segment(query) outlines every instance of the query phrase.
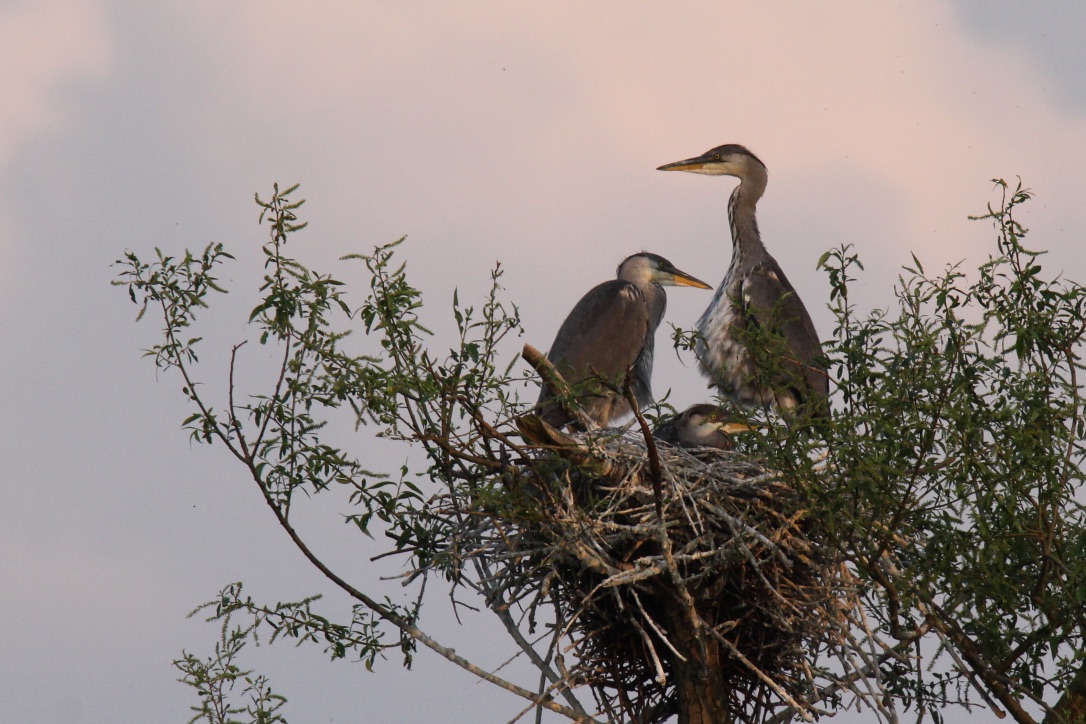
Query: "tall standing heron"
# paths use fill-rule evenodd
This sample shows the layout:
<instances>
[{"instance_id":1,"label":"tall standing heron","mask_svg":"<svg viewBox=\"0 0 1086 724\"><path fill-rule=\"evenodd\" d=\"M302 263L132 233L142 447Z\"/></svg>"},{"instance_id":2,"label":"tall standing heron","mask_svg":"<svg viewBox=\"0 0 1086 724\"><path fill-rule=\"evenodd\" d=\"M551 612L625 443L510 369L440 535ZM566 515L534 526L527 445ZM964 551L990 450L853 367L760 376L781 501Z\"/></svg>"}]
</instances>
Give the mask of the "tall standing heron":
<instances>
[{"instance_id":1,"label":"tall standing heron","mask_svg":"<svg viewBox=\"0 0 1086 724\"><path fill-rule=\"evenodd\" d=\"M660 166L658 170L732 176L740 180L731 195L728 208L733 248L731 263L710 304L698 321L699 337L695 349L702 373L739 405L772 407L788 418L802 410L817 417L828 412L828 379L820 342L810 316L793 286L761 240L756 218L756 205L766 189L768 176L765 165L744 146L729 144L716 147L700 156ZM769 347L759 353L750 350L747 341L758 336L754 332L764 333ZM777 358L767 360L767 353Z\"/></svg>"},{"instance_id":2,"label":"tall standing heron","mask_svg":"<svg viewBox=\"0 0 1086 724\"><path fill-rule=\"evenodd\" d=\"M547 357L571 386L583 410L600 427L633 412L622 390L627 370L631 370L632 392L640 408L652 403L651 381L655 333L667 308L664 286L688 286L705 289L712 287L675 267L660 255L642 252L628 257L618 266L616 279L599 284L588 292L576 305L562 323ZM554 396L545 385L538 400L544 420L557 428L573 422L557 404L547 404Z\"/></svg>"}]
</instances>

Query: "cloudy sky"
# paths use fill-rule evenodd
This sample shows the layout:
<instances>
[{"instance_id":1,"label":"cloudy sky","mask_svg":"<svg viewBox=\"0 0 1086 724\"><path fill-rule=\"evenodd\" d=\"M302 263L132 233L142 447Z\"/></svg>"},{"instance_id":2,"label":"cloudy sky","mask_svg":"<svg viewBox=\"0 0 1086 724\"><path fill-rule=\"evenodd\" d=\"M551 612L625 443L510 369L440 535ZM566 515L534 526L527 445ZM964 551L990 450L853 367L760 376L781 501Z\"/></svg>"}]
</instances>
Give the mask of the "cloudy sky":
<instances>
[{"instance_id":1,"label":"cloudy sky","mask_svg":"<svg viewBox=\"0 0 1086 724\"><path fill-rule=\"evenodd\" d=\"M237 290L204 330L211 345L240 340L261 262L253 192L268 193L273 182L301 183L310 227L298 240L307 261L357 281L358 273L334 260L407 235L409 269L438 314L458 287L462 298L479 298L493 262L502 261L509 296L521 306L527 341L545 348L574 301L632 252L650 250L714 284L727 264L726 179L655 172L656 167L730 141L748 145L770 168L770 188L759 210L763 235L827 333L827 282L813 267L824 249L853 243L868 267L857 291L861 305L886 306L899 267L914 253L931 268L963 259L974 266L992 249L990 227L965 219L995 199L990 178L1021 178L1038 196L1023 214L1034 246L1050 249L1049 266L1086 280L1086 217L1080 212L1086 144L1086 6L1070 0L1026 8L1022 3L919 0L910 3L688 2L506 3L189 1L170 4L113 0L13 0L0 6L0 369L4 379L0 552L0 720L25 722L183 721L191 698L169 663L183 650L208 654L217 630L184 615L227 583L242 578L260 599L295 599L327 588L276 528L253 488L220 449L190 446L179 424L186 414L175 377L158 374L139 352L156 341L157 323L133 324L135 308L109 282L124 251L178 250L223 240L240 260L225 275ZM248 651L244 663L261 668L288 698L291 721L507 721L522 705L424 651L410 674L391 661L370 675L359 665L327 664L319 651L278 645ZM339 523L336 506L317 506L305 518L318 547L358 582L372 581L371 548ZM477 621L461 629L436 605L433 628L441 641L494 666L509 653L500 635ZM703 383L675 355L661 352L654 386L682 406L705 395ZM673 291L667 319L689 326L708 301L708 292ZM398 467L406 452L374 445L364 430L353 444L384 470ZM207 379L221 379L223 357L209 350ZM328 612L343 612L344 600L330 596Z\"/></svg>"}]
</instances>

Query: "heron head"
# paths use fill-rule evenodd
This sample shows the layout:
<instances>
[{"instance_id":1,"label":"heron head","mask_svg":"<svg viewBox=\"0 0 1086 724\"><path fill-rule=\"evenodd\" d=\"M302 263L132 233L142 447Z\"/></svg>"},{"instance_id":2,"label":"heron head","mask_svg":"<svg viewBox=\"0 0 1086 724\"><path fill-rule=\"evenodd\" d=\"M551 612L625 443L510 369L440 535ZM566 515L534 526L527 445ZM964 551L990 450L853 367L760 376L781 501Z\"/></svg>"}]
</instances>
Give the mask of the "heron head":
<instances>
[{"instance_id":1,"label":"heron head","mask_svg":"<svg viewBox=\"0 0 1086 724\"><path fill-rule=\"evenodd\" d=\"M663 286L687 286L711 290L711 286L685 272L678 269L666 259L658 255L646 252L642 252L626 258L619 266L616 273L618 278L635 283L640 286L649 283L653 283Z\"/></svg>"},{"instance_id":2,"label":"heron head","mask_svg":"<svg viewBox=\"0 0 1086 724\"><path fill-rule=\"evenodd\" d=\"M751 430L751 426L730 420L727 409L717 405L706 403L699 403L692 406L679 415L678 423L681 435L686 439L692 441L699 441L706 446L719 446L718 441L722 440L721 434L728 437L739 432Z\"/></svg>"},{"instance_id":3,"label":"heron head","mask_svg":"<svg viewBox=\"0 0 1086 724\"><path fill-rule=\"evenodd\" d=\"M765 166L757 157L744 146L736 144L725 144L712 149L700 156L659 166L657 170L670 171L682 171L710 175L728 175L743 179L756 175L765 175Z\"/></svg>"}]
</instances>

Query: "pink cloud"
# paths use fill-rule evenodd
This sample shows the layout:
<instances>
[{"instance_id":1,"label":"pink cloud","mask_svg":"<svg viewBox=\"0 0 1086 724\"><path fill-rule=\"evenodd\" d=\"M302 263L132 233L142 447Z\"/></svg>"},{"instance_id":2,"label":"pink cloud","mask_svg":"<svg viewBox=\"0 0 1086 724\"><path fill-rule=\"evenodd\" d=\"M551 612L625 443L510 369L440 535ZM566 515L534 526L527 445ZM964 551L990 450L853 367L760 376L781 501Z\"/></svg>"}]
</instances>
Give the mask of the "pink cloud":
<instances>
[{"instance_id":1,"label":"pink cloud","mask_svg":"<svg viewBox=\"0 0 1086 724\"><path fill-rule=\"evenodd\" d=\"M74 0L48 0L47 2L21 3L0 9L0 66L9 69L0 88L0 165L17 145L44 128L54 128L67 119L58 90L68 85L91 78L101 78L109 68L111 57L104 10L99 3Z\"/></svg>"}]
</instances>

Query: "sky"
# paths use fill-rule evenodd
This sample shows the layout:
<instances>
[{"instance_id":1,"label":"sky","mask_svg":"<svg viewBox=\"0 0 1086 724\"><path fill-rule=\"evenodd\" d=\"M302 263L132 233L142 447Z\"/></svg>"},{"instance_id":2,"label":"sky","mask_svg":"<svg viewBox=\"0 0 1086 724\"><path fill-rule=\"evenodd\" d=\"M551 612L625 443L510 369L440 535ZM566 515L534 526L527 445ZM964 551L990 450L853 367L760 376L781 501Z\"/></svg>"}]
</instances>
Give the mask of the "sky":
<instances>
[{"instance_id":1,"label":"sky","mask_svg":"<svg viewBox=\"0 0 1086 724\"><path fill-rule=\"evenodd\" d=\"M309 228L298 237L299 256L356 284L366 280L337 258L407 236L403 252L412 280L426 295L439 341L448 333L450 298L481 299L494 263L502 263L507 296L520 307L527 342L546 349L568 309L631 253L651 250L712 284L722 278L730 253L725 213L731 179L655 172L656 167L728 142L746 144L767 164L771 181L758 213L763 237L806 302L823 336L830 330L827 280L814 266L824 250L851 243L866 266L853 297L862 308L887 307L899 269L915 254L930 271L960 260L973 269L994 249L990 225L966 219L998 200L991 179L1021 180L1037 195L1021 215L1050 269L1086 280L1086 219L1080 212L1086 144L1086 6L1069 0L1043 4L925 0L908 3L690 2L678 6L641 2L218 2L150 3L127 0L0 2L0 364L4 386L0 529L0 720L26 722L184 721L193 699L170 664L183 651L210 654L217 629L185 615L235 579L264 601L291 600L329 589L277 528L254 487L221 448L191 445L179 424L188 415L176 376L157 373L140 352L156 342L157 322L134 323L135 307L110 282L126 249L144 256L222 241L239 259L223 276L235 292L204 317L209 388L225 376L225 348L242 338L261 272L255 192L267 196L273 184L301 183ZM242 663L260 669L288 699L287 719L306 722L509 721L522 704L424 651L410 673L388 660L372 674L356 663L327 663L320 650L277 644L247 649ZM317 548L359 584L376 585L375 545L349 533L335 501L308 506L301 526ZM438 640L495 667L510 653L501 634L481 616L459 626L436 599L430 629ZM653 387L680 407L705 398L706 388L688 361L668 352L661 332ZM377 468L395 470L409 454L361 431L347 441ZM666 321L690 327L710 298L708 291L672 290ZM327 613L343 615L349 602L329 594ZM246 361L258 387L261 359Z\"/></svg>"}]
</instances>

